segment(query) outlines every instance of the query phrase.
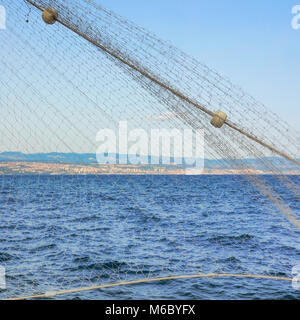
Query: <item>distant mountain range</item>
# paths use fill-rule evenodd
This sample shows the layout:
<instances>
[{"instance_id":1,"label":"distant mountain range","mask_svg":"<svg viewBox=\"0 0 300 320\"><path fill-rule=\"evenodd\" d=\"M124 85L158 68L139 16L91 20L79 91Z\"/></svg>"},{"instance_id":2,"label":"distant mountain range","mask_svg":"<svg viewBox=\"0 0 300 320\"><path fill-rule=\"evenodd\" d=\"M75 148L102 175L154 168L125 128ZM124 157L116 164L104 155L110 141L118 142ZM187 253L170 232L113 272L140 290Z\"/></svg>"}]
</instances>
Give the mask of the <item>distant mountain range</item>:
<instances>
[{"instance_id":1,"label":"distant mountain range","mask_svg":"<svg viewBox=\"0 0 300 320\"><path fill-rule=\"evenodd\" d=\"M49 163L70 164L93 165L97 164L97 157L100 163L105 163L105 158L102 154L97 156L93 153L86 153L82 154L74 153L41 153L27 154L19 152L4 152L0 154L0 162L38 162ZM278 168L279 167L284 171L300 170L298 166L284 159L273 157L262 159L252 159L226 160L204 159L204 167L207 169L218 169L223 170L237 168L238 165L243 165L250 169L261 170L265 171L266 169L263 164L263 160L267 160ZM110 157L118 159L127 159L127 155L111 154ZM150 157L145 156L141 156L142 164L150 163ZM172 159L174 163L179 163L178 159ZM158 161L158 157L153 160ZM169 160L165 158L164 160Z\"/></svg>"},{"instance_id":2,"label":"distant mountain range","mask_svg":"<svg viewBox=\"0 0 300 320\"><path fill-rule=\"evenodd\" d=\"M81 164L93 164L97 163L96 155L91 153L82 154L72 153L41 153L27 154L19 152L4 152L0 154L0 161L3 162L37 162L58 163Z\"/></svg>"}]
</instances>

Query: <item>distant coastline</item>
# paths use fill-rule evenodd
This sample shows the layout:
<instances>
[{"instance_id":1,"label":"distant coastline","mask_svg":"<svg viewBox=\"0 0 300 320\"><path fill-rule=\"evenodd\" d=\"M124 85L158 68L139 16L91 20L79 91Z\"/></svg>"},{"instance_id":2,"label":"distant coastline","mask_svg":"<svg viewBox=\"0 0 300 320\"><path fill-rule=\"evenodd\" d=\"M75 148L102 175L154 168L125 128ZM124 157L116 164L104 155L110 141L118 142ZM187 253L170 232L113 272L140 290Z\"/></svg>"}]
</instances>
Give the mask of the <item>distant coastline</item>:
<instances>
[{"instance_id":1,"label":"distant coastline","mask_svg":"<svg viewBox=\"0 0 300 320\"><path fill-rule=\"evenodd\" d=\"M185 165L171 164L161 164L157 165L147 164L140 164L136 165L126 164L101 164L97 163L96 154L58 153L46 153L26 154L18 152L4 152L0 154L0 175L96 175L184 175L188 174L195 175L241 175L245 174L262 175L274 174L263 166L263 159L256 159L218 160L204 159L204 170L188 169ZM275 158L269 158L276 166L281 168L281 173L287 175L300 175L299 168L284 159ZM118 159L128 157L123 155L113 155ZM147 162L147 157L141 157L143 162Z\"/></svg>"},{"instance_id":2,"label":"distant coastline","mask_svg":"<svg viewBox=\"0 0 300 320\"><path fill-rule=\"evenodd\" d=\"M187 173L186 169L173 165L116 165L95 165L73 164L50 163L34 162L0 162L0 175L18 175L22 174L33 175L105 175L186 175ZM187 174L196 175L229 175L252 174L267 174L269 173L258 170L234 170L206 169L202 170L192 169ZM295 174L290 172L286 174Z\"/></svg>"},{"instance_id":3,"label":"distant coastline","mask_svg":"<svg viewBox=\"0 0 300 320\"><path fill-rule=\"evenodd\" d=\"M96 154L58 153L48 153L26 154L18 152L4 152L0 154L0 175L18 175L22 174L33 175L186 175L188 170L188 174L195 175L241 175L245 174L262 175L274 174L263 166L263 159L241 159L226 161L221 159L217 160L204 159L204 170L189 168L183 165L173 164L161 164L157 165L147 164L140 164L136 165L126 164L98 164L96 158ZM299 168L285 160L275 157L267 159L273 161L276 166L281 168L281 173L287 175L300 175ZM113 155L118 159L125 156ZM143 157L143 162L147 162L147 158Z\"/></svg>"}]
</instances>

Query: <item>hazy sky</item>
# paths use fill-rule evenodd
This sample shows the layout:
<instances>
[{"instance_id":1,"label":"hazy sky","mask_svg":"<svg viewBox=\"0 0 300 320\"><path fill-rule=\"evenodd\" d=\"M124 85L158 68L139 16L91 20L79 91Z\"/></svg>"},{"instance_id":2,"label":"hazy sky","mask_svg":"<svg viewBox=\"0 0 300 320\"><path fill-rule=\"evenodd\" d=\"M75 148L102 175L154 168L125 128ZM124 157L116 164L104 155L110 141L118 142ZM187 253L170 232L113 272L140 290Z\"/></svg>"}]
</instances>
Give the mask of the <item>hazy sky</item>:
<instances>
[{"instance_id":1,"label":"hazy sky","mask_svg":"<svg viewBox=\"0 0 300 320\"><path fill-rule=\"evenodd\" d=\"M293 17L292 8L296 5L300 5L300 0L167 0L102 0L99 3L155 33L161 38L169 40L176 46L228 77L235 83L280 115L296 128L300 129L299 123L300 117L300 30L293 30L291 23Z\"/></svg>"},{"instance_id":2,"label":"hazy sky","mask_svg":"<svg viewBox=\"0 0 300 320\"><path fill-rule=\"evenodd\" d=\"M7 70L0 75L1 89L1 102L11 107L0 110L2 130L8 136L0 135L0 151L46 152L56 150L67 152L62 141L73 148L77 152L95 152L94 147L90 148L82 137L74 138L77 127L88 136L90 143L95 143L97 130L107 127L100 115L94 116L94 104L78 99L83 97L74 87L79 88L100 101L103 109L107 112L118 112L122 120L127 119L127 105L113 100L110 90L117 87L127 88L118 83L118 74L111 75L109 65L102 60L107 58L91 54L92 50L87 50L85 59L82 59L81 39L71 45L68 41L77 35L69 33L66 39L58 24L50 27L43 23L38 10L33 11L29 17L29 24L25 22L28 7L20 0L21 5L7 0L3 4L9 8L7 15L8 25L7 30L0 30L0 41L5 44L0 51L0 71ZM278 114L295 128L299 130L300 108L300 30L292 29L292 8L300 3L300 0L175 0L96 0L96 2L154 33L160 38L169 41L182 50L225 76ZM93 67L93 71L88 72L89 81L85 81L89 64ZM118 91L120 97L127 97L127 92ZM100 77L95 70L95 65L102 70ZM98 90L94 90L94 83L99 83ZM40 93L48 100L40 100ZM64 108L64 119L59 113ZM91 118L96 124L91 128ZM49 60L57 69L49 65ZM37 90L31 91L33 84ZM136 101L140 102L139 97L134 97ZM74 73L67 72L72 68ZM34 58L34 63L28 63ZM15 6L18 10L12 10ZM48 40L51 45L47 46ZM82 118L80 112L84 113Z\"/></svg>"}]
</instances>

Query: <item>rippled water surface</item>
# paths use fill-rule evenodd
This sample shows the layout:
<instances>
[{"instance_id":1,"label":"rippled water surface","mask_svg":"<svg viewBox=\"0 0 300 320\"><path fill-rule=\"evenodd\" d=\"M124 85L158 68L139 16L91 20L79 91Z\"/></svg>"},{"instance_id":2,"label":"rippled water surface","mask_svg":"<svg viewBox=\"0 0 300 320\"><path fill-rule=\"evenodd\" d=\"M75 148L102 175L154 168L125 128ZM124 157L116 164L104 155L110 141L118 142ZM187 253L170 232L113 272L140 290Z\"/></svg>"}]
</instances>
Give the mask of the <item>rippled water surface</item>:
<instances>
[{"instance_id":1,"label":"rippled water surface","mask_svg":"<svg viewBox=\"0 0 300 320\"><path fill-rule=\"evenodd\" d=\"M226 273L274 275L290 277L293 266L300 265L299 233L273 205L240 176L0 176L0 265L6 268L7 290L0 290L0 298L114 282L172 275L204 273ZM295 290L289 282L270 280L244 279L204 279L198 279L167 281L119 287L60 296L59 298L78 299L292 299L300 298L300 291ZM300 217L299 200L278 186L273 186ZM272 185L272 177L264 177Z\"/></svg>"}]
</instances>

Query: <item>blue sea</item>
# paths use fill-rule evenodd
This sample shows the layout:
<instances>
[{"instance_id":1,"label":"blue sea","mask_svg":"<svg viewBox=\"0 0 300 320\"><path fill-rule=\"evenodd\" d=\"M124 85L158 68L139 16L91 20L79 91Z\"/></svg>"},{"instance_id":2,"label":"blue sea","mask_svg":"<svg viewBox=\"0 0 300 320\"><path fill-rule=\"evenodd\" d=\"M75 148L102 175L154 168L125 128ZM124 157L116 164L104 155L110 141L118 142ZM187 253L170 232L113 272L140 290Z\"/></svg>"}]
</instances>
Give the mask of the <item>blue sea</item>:
<instances>
[{"instance_id":1,"label":"blue sea","mask_svg":"<svg viewBox=\"0 0 300 320\"><path fill-rule=\"evenodd\" d=\"M276 209L272 203L241 176L21 176L0 176L0 265L6 268L6 290L0 289L0 298L6 298L109 283L173 275L191 275L199 273L220 273L253 274L292 277L292 268L300 264L300 232ZM200 278L196 279L172 280L96 290L59 296L52 299L300 299L300 293L287 281L234 278L224 278L216 279ZM278 180L266 175L265 180L274 187L287 204L300 216L299 199L278 184Z\"/></svg>"}]
</instances>

